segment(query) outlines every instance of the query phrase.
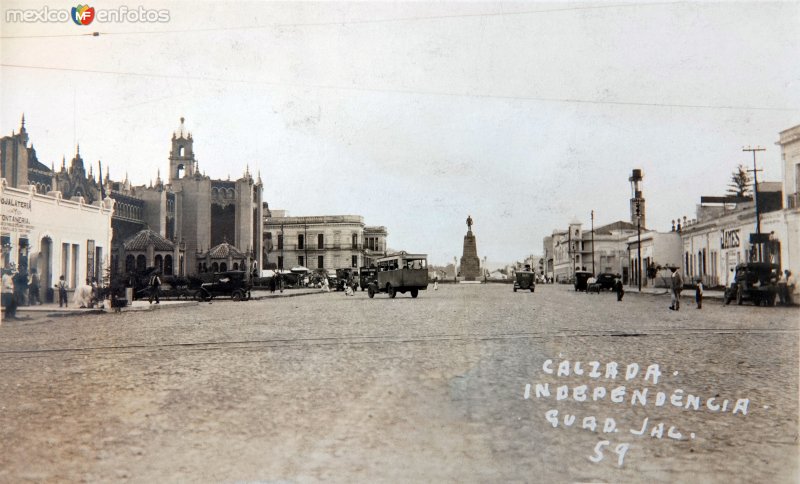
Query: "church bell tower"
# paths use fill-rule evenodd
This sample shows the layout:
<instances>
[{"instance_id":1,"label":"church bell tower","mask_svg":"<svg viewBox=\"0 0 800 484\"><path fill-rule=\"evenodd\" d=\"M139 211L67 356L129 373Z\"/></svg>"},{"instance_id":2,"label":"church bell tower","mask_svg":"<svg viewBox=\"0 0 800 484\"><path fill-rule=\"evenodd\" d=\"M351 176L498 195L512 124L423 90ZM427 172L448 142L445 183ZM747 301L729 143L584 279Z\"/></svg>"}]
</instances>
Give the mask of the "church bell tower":
<instances>
[{"instance_id":1,"label":"church bell tower","mask_svg":"<svg viewBox=\"0 0 800 484\"><path fill-rule=\"evenodd\" d=\"M189 177L195 175L196 163L193 152L193 139L191 133L186 130L184 123L185 119L181 116L180 121L180 127L173 133L170 157L170 167L168 179L171 185L174 181L185 177Z\"/></svg>"}]
</instances>

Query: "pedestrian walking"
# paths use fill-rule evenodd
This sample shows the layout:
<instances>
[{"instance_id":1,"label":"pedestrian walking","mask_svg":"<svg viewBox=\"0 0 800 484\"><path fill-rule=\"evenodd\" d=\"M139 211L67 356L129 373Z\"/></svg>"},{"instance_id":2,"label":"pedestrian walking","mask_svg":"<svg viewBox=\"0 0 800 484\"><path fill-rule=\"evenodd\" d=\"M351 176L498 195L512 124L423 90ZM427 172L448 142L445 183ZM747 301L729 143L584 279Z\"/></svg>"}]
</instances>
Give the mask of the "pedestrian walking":
<instances>
[{"instance_id":1,"label":"pedestrian walking","mask_svg":"<svg viewBox=\"0 0 800 484\"><path fill-rule=\"evenodd\" d=\"M17 304L14 283L14 273L13 269L7 268L2 270L2 305L5 309L5 319L16 319L16 314Z\"/></svg>"},{"instance_id":2,"label":"pedestrian walking","mask_svg":"<svg viewBox=\"0 0 800 484\"><path fill-rule=\"evenodd\" d=\"M61 275L58 284L55 285L58 291L59 299L59 307L68 307L67 286L66 280L64 275Z\"/></svg>"},{"instance_id":3,"label":"pedestrian walking","mask_svg":"<svg viewBox=\"0 0 800 484\"><path fill-rule=\"evenodd\" d=\"M434 278L434 289L435 291L438 290L438 276L437 274Z\"/></svg>"},{"instance_id":4,"label":"pedestrian walking","mask_svg":"<svg viewBox=\"0 0 800 484\"><path fill-rule=\"evenodd\" d=\"M703 291L704 287L703 286L702 279L698 277L695 290L695 298L697 305L697 309L702 309Z\"/></svg>"},{"instance_id":5,"label":"pedestrian walking","mask_svg":"<svg viewBox=\"0 0 800 484\"><path fill-rule=\"evenodd\" d=\"M793 305L793 296L796 284L795 279L791 271L785 269L786 281L786 305Z\"/></svg>"},{"instance_id":6,"label":"pedestrian walking","mask_svg":"<svg viewBox=\"0 0 800 484\"><path fill-rule=\"evenodd\" d=\"M621 278L617 277L616 276L614 283L614 290L617 296L617 300L619 303L622 299L624 295L624 287Z\"/></svg>"},{"instance_id":7,"label":"pedestrian walking","mask_svg":"<svg viewBox=\"0 0 800 484\"><path fill-rule=\"evenodd\" d=\"M160 304L160 300L159 296L161 281L157 270L151 275L150 282L150 288L149 303L152 304L154 297L156 301L156 304Z\"/></svg>"},{"instance_id":8,"label":"pedestrian walking","mask_svg":"<svg viewBox=\"0 0 800 484\"><path fill-rule=\"evenodd\" d=\"M330 292L329 282L327 277L323 277L322 284L322 292Z\"/></svg>"},{"instance_id":9,"label":"pedestrian walking","mask_svg":"<svg viewBox=\"0 0 800 484\"><path fill-rule=\"evenodd\" d=\"M672 272L671 281L671 290L672 304L668 309L678 311L680 308L680 293L682 289L683 281L677 266L670 267Z\"/></svg>"},{"instance_id":10,"label":"pedestrian walking","mask_svg":"<svg viewBox=\"0 0 800 484\"><path fill-rule=\"evenodd\" d=\"M40 286L40 279L36 268L31 270L31 274L28 289L29 292L28 299L30 305L40 305L41 301L39 296Z\"/></svg>"}]
</instances>

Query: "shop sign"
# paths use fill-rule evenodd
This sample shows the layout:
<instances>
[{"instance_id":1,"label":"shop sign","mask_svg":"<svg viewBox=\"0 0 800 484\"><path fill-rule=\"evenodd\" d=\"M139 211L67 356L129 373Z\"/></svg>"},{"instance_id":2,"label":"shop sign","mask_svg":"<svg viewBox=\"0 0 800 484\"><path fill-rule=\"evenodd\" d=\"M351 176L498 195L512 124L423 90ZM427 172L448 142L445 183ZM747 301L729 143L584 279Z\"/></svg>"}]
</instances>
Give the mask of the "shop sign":
<instances>
[{"instance_id":1,"label":"shop sign","mask_svg":"<svg viewBox=\"0 0 800 484\"><path fill-rule=\"evenodd\" d=\"M4 233L8 233L13 232L24 235L29 234L32 229L32 225L30 219L31 205L31 201L15 198L5 194L0 199L0 204L2 207L2 215L0 215L0 229Z\"/></svg>"},{"instance_id":2,"label":"shop sign","mask_svg":"<svg viewBox=\"0 0 800 484\"><path fill-rule=\"evenodd\" d=\"M729 230L724 230L722 235L721 242L721 248L724 249L736 248L740 247L740 240L739 229L733 229Z\"/></svg>"}]
</instances>

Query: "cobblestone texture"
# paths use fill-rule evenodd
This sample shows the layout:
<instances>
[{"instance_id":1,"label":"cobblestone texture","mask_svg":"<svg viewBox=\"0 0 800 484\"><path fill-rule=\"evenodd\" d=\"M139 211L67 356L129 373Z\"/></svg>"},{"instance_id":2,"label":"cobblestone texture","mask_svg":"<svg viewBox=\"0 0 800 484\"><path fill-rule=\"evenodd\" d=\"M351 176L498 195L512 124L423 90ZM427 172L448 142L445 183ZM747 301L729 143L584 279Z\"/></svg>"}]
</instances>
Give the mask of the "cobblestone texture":
<instances>
[{"instance_id":1,"label":"cobblestone texture","mask_svg":"<svg viewBox=\"0 0 800 484\"><path fill-rule=\"evenodd\" d=\"M535 293L513 293L509 285L441 285L439 291L425 291L419 298L331 294L235 303L227 301L156 311L5 322L0 328L0 481L174 481L497 482L797 482L798 466L798 309L724 305L708 300L701 311L686 303L680 312L669 312L667 296L629 295L619 304L612 294L589 295L570 291L567 286L538 286ZM674 389L705 397L750 398L748 415L654 406L631 406L629 393L623 403L523 398L526 383L560 385L619 386L671 393ZM621 363L659 364L663 375L656 386L639 376L633 380L547 375L541 369L546 359ZM678 428L682 440L631 435L644 418ZM620 432L608 434L579 429L580 419L613 417ZM571 428L553 428L543 417L550 408L579 416ZM588 459L601 439L613 442L598 464ZM623 441L631 445L620 467L613 447Z\"/></svg>"}]
</instances>

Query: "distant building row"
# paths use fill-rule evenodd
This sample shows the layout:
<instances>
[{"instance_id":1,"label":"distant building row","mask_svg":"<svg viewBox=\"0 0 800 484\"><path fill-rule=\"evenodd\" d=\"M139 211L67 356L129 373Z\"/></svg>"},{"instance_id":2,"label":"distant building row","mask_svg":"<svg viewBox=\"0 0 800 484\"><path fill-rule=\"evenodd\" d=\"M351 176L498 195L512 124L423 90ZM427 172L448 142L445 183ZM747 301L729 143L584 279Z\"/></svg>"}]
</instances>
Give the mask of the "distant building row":
<instances>
[{"instance_id":1,"label":"distant building row","mask_svg":"<svg viewBox=\"0 0 800 484\"><path fill-rule=\"evenodd\" d=\"M598 273L605 272L620 274L625 284L638 287L640 273L642 286L663 285L666 281L654 269L678 266L687 281L701 279L707 287L730 285L734 267L739 263L758 258L772 262L797 274L800 267L800 125L780 132L779 144L782 152L782 182L760 182L758 200L761 232L768 240L762 245L751 243L751 234L756 232L755 200L738 200L732 203L724 197L702 197L694 218L674 221L670 231L662 232L648 229L637 215L637 206L643 219L644 199L638 183L642 180L641 171L632 175L631 222L619 221L587 231L578 220L570 222L567 229L555 230L543 240L543 272L557 281L570 280L576 270L585 269ZM755 253L761 246L763 254ZM641 229L637 236L637 221Z\"/></svg>"}]
</instances>

